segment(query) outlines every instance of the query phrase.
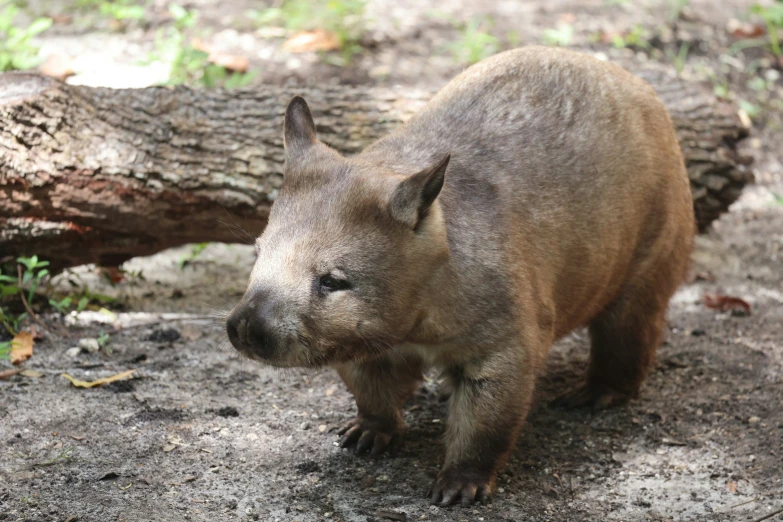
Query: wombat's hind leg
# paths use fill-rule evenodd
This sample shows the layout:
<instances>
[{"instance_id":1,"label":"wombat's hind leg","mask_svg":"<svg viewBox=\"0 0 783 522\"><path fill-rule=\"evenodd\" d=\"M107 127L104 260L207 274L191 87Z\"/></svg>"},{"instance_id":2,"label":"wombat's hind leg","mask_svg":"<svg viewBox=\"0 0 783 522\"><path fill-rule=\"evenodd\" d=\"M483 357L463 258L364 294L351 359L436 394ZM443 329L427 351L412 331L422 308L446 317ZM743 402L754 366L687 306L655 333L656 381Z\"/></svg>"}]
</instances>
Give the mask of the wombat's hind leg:
<instances>
[{"instance_id":1,"label":"wombat's hind leg","mask_svg":"<svg viewBox=\"0 0 783 522\"><path fill-rule=\"evenodd\" d=\"M656 296L646 292L640 292L638 288L629 288L614 302L590 323L591 350L586 382L582 385L558 398L551 404L556 407L573 408L589 406L597 410L625 403L636 394L654 360L655 352L660 341L665 322L665 314L669 298L676 284L671 289L658 287Z\"/></svg>"}]
</instances>

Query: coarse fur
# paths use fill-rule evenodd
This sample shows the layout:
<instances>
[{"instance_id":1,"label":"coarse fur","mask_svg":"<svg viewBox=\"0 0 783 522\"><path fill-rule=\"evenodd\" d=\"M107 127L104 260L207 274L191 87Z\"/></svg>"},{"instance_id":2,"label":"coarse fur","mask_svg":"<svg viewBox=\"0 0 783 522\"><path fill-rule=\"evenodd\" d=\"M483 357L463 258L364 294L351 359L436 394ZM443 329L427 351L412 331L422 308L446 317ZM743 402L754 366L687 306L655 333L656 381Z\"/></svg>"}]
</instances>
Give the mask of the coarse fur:
<instances>
[{"instance_id":1,"label":"coarse fur","mask_svg":"<svg viewBox=\"0 0 783 522\"><path fill-rule=\"evenodd\" d=\"M416 388L426 367L436 366L452 384L443 467L430 492L433 503L487 501L530 407L535 383L552 342L578 327L588 324L592 343L586 383L557 401L562 405L603 407L619 404L636 394L653 360L662 333L668 301L683 278L692 244L694 219L688 178L670 117L650 86L621 68L577 52L533 46L501 53L469 68L443 88L414 119L350 159L319 142L307 104L297 96L288 107L285 124L285 181L257 247L258 255L245 296L226 324L232 344L249 356L277 366L334 366L356 398L359 416L344 429L342 443L376 454L397 446L405 429L400 409Z\"/></svg>"}]
</instances>

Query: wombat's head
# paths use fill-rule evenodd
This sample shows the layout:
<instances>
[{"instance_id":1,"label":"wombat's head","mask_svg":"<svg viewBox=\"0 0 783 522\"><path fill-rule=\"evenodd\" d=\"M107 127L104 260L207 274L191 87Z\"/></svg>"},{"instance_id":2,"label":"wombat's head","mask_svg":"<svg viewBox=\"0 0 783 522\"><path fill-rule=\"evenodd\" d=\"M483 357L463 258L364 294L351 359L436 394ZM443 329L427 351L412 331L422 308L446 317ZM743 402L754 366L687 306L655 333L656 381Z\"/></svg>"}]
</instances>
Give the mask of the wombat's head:
<instances>
[{"instance_id":1,"label":"wombat's head","mask_svg":"<svg viewBox=\"0 0 783 522\"><path fill-rule=\"evenodd\" d=\"M226 329L232 345L247 356L278 366L313 366L371 357L404 340L423 318L424 298L434 273L443 266L449 255L444 223L439 204L435 201L443 185L448 156L414 172L399 174L361 157L345 158L319 141L309 109L302 97L292 99L285 115L285 156L284 183L271 211L266 229L256 242L257 257L245 295L229 316Z\"/></svg>"}]
</instances>

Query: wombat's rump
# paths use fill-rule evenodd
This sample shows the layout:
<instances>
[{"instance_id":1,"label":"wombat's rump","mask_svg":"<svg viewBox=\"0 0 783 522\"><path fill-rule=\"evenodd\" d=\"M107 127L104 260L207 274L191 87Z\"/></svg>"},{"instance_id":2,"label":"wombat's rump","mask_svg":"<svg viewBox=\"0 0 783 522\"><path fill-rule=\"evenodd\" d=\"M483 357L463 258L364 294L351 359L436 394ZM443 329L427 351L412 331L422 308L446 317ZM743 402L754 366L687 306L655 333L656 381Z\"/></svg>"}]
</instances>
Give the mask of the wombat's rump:
<instances>
[{"instance_id":1,"label":"wombat's rump","mask_svg":"<svg viewBox=\"0 0 783 522\"><path fill-rule=\"evenodd\" d=\"M561 405L606 407L626 400L637 392L660 340L667 304L685 272L695 226L688 180L671 121L649 85L618 67L575 52L537 46L501 53L470 68L447 85L416 117L357 156L345 158L318 141L307 104L299 97L290 103L285 121L286 179L257 246L259 254L246 295L230 316L227 327L232 344L247 355L277 366L334 365L357 400L358 416L345 428L342 443L376 454L396 445L405 431L400 409L429 365L442 369L452 386L444 465L430 492L432 502L487 500L525 418L544 359L553 341L580 326L588 324L591 338L590 363L584 385L558 399Z\"/></svg>"}]
</instances>

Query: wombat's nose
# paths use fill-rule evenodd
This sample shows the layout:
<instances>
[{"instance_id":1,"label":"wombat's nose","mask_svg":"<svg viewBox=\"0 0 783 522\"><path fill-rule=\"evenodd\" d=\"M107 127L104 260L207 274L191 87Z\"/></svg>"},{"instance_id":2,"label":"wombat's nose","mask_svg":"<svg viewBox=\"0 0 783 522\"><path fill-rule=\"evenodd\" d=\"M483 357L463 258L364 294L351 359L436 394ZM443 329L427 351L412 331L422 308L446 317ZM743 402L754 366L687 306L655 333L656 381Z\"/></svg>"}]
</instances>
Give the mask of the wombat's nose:
<instances>
[{"instance_id":1,"label":"wombat's nose","mask_svg":"<svg viewBox=\"0 0 783 522\"><path fill-rule=\"evenodd\" d=\"M270 358L274 353L277 342L267 319L262 311L251 303L237 308L228 318L226 327L230 342L239 350L245 352L249 351L263 358Z\"/></svg>"}]
</instances>

